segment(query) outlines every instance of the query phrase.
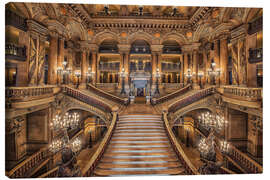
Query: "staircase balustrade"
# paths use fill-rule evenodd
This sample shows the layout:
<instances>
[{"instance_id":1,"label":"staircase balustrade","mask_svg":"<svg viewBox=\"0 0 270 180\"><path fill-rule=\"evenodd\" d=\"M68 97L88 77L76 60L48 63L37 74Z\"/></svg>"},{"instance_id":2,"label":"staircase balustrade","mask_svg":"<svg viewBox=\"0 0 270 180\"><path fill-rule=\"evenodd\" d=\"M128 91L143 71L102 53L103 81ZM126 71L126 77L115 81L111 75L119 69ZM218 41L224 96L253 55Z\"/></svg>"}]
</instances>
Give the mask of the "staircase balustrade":
<instances>
[{"instance_id":1,"label":"staircase balustrade","mask_svg":"<svg viewBox=\"0 0 270 180\"><path fill-rule=\"evenodd\" d=\"M96 94L109 99L110 100L115 102L119 104L123 104L128 105L129 101L128 98L121 98L108 93L97 88L90 84L87 84L87 89L94 92L95 94L96 92Z\"/></svg>"},{"instance_id":2,"label":"staircase balustrade","mask_svg":"<svg viewBox=\"0 0 270 180\"><path fill-rule=\"evenodd\" d=\"M26 177L27 173L29 173L29 171L38 166L41 162L45 161L48 157L48 152L49 154L47 147L45 147L41 149L40 150L29 157L17 166L10 171L8 172L7 176L11 178L19 178Z\"/></svg>"},{"instance_id":3,"label":"staircase balustrade","mask_svg":"<svg viewBox=\"0 0 270 180\"><path fill-rule=\"evenodd\" d=\"M230 158L242 168L248 173L262 173L262 169L263 170L261 165L252 159L247 155L239 150L232 144L230 144L230 150L227 156L229 156L228 160L230 160ZM206 130L201 127L200 128L196 128L199 133L203 136L206 137L207 135L205 134ZM220 140L221 138L216 136L218 136L219 135L215 134L215 138L216 140Z\"/></svg>"},{"instance_id":4,"label":"staircase balustrade","mask_svg":"<svg viewBox=\"0 0 270 180\"><path fill-rule=\"evenodd\" d=\"M161 97L156 99L156 98L151 99L151 103L155 105L155 104L159 104L172 99L184 94L185 93L191 89L192 88L191 85L189 85L185 87L172 93Z\"/></svg>"},{"instance_id":5,"label":"staircase balustrade","mask_svg":"<svg viewBox=\"0 0 270 180\"><path fill-rule=\"evenodd\" d=\"M118 117L118 116L117 112L113 112L113 115L112 122L105 135L98 148L86 166L82 169L82 173L84 177L88 177L92 175L98 163L103 155L105 150L111 139L113 131L115 128Z\"/></svg>"},{"instance_id":6,"label":"staircase balustrade","mask_svg":"<svg viewBox=\"0 0 270 180\"><path fill-rule=\"evenodd\" d=\"M195 167L191 162L184 152L184 151L181 146L178 142L169 124L167 117L167 113L165 111L163 114L163 118L165 126L166 131L171 143L171 144L179 159L185 169L187 174L196 175L200 174L199 173Z\"/></svg>"},{"instance_id":7,"label":"staircase balustrade","mask_svg":"<svg viewBox=\"0 0 270 180\"><path fill-rule=\"evenodd\" d=\"M81 101L92 106L93 106L106 112L111 112L111 107L106 104L100 101L99 101L92 97L83 93L78 90L65 86L62 87L64 93L69 96Z\"/></svg>"},{"instance_id":8,"label":"staircase balustrade","mask_svg":"<svg viewBox=\"0 0 270 180\"><path fill-rule=\"evenodd\" d=\"M170 112L174 112L183 107L193 103L212 94L215 92L215 88L213 87L212 87L205 89L201 90L196 93L186 97L175 103L171 106L169 107L168 111Z\"/></svg>"}]
</instances>

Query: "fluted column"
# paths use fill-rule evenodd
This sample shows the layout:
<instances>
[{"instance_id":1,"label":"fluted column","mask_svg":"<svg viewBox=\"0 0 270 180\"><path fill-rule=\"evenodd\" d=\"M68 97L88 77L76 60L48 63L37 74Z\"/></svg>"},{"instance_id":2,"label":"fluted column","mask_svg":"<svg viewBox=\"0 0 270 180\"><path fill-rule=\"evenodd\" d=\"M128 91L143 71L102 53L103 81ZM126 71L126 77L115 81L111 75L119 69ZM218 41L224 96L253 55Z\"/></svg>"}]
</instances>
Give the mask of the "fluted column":
<instances>
[{"instance_id":1,"label":"fluted column","mask_svg":"<svg viewBox=\"0 0 270 180\"><path fill-rule=\"evenodd\" d=\"M208 72L207 71L208 67L207 62L208 64L207 55L207 51L205 48L203 51L203 71L204 75L202 79L202 84L207 84L207 74Z\"/></svg>"},{"instance_id":2,"label":"fluted column","mask_svg":"<svg viewBox=\"0 0 270 180\"><path fill-rule=\"evenodd\" d=\"M64 40L65 42L64 37L59 37L59 41L58 39L59 44L59 46L58 44L59 50L57 60L57 66L59 67L63 67L63 64L62 64L64 60Z\"/></svg>"},{"instance_id":3,"label":"fluted column","mask_svg":"<svg viewBox=\"0 0 270 180\"><path fill-rule=\"evenodd\" d=\"M183 54L180 55L180 60L181 66L179 76L178 78L180 78L178 81L178 82L183 83L184 83L184 63Z\"/></svg>"},{"instance_id":4,"label":"fluted column","mask_svg":"<svg viewBox=\"0 0 270 180\"><path fill-rule=\"evenodd\" d=\"M221 72L220 79L222 85L224 85L228 84L228 74L227 70L228 60L228 48L227 39L227 35L223 35L220 40L220 68Z\"/></svg>"},{"instance_id":5,"label":"fluted column","mask_svg":"<svg viewBox=\"0 0 270 180\"><path fill-rule=\"evenodd\" d=\"M58 37L56 33L50 33L50 43L49 52L48 69L48 84L54 85L57 84L57 67L58 51Z\"/></svg>"}]
</instances>

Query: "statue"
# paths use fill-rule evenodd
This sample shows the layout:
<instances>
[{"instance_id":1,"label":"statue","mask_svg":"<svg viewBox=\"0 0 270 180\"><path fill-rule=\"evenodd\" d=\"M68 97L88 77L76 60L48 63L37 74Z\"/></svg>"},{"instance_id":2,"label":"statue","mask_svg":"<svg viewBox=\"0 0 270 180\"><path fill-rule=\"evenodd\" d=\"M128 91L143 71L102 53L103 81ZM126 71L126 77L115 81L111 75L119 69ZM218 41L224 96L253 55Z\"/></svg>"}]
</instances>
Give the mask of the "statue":
<instances>
[{"instance_id":1,"label":"statue","mask_svg":"<svg viewBox=\"0 0 270 180\"><path fill-rule=\"evenodd\" d=\"M69 148L64 148L62 152L62 163L60 167L59 168L58 173L58 177L78 177L82 176L82 174L79 166L76 164L77 162L74 152Z\"/></svg>"}]
</instances>

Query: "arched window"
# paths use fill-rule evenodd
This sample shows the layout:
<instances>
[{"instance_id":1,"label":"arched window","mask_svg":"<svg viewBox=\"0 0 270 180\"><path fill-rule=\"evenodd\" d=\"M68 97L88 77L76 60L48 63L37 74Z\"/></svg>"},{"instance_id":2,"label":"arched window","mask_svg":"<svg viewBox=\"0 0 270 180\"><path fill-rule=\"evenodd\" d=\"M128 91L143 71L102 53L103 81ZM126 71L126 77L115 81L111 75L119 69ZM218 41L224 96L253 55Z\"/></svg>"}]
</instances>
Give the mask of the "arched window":
<instances>
[{"instance_id":1,"label":"arched window","mask_svg":"<svg viewBox=\"0 0 270 180\"><path fill-rule=\"evenodd\" d=\"M117 41L113 40L105 40L100 44L99 48L99 52L102 53L118 53L118 50Z\"/></svg>"},{"instance_id":2,"label":"arched window","mask_svg":"<svg viewBox=\"0 0 270 180\"><path fill-rule=\"evenodd\" d=\"M150 45L144 40L136 40L131 44L131 48L130 53L133 54L150 54L151 52Z\"/></svg>"}]
</instances>

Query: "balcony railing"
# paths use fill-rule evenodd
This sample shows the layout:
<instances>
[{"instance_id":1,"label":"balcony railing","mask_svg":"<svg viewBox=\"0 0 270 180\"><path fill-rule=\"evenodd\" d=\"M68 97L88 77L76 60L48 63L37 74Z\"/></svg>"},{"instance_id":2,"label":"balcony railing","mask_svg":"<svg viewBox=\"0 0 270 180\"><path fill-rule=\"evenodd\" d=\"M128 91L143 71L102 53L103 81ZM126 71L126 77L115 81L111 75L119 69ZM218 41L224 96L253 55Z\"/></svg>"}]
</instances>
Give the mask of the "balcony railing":
<instances>
[{"instance_id":1,"label":"balcony railing","mask_svg":"<svg viewBox=\"0 0 270 180\"><path fill-rule=\"evenodd\" d=\"M106 98L119 104L123 104L127 105L129 102L128 98L121 98L117 96L115 96L99 89L90 84L87 84L87 89L94 92L96 94Z\"/></svg>"},{"instance_id":2,"label":"balcony railing","mask_svg":"<svg viewBox=\"0 0 270 180\"><path fill-rule=\"evenodd\" d=\"M15 27L24 31L27 31L27 26L26 19L9 10L6 10L5 18L6 16L5 23L6 25L10 25Z\"/></svg>"},{"instance_id":3,"label":"balcony railing","mask_svg":"<svg viewBox=\"0 0 270 180\"><path fill-rule=\"evenodd\" d=\"M200 91L196 93L186 97L187 98L182 99L171 106L170 106L168 110L169 112L173 112L173 113L177 111L179 109L195 102L212 94L215 92L215 88L213 87L211 87L206 89L200 90Z\"/></svg>"},{"instance_id":4,"label":"balcony railing","mask_svg":"<svg viewBox=\"0 0 270 180\"><path fill-rule=\"evenodd\" d=\"M225 86L223 87L224 91L223 93L226 94L234 96L236 96L244 98L248 100L261 100L262 98L262 88L255 88L239 87L229 86Z\"/></svg>"},{"instance_id":5,"label":"balcony railing","mask_svg":"<svg viewBox=\"0 0 270 180\"><path fill-rule=\"evenodd\" d=\"M20 101L27 100L31 99L31 100L35 98L40 98L41 96L48 97L46 96L51 95L55 92L54 91L55 86L45 86L43 87L37 86L35 87L8 87L6 88L6 92L5 96L11 100Z\"/></svg>"},{"instance_id":6,"label":"balcony railing","mask_svg":"<svg viewBox=\"0 0 270 180\"><path fill-rule=\"evenodd\" d=\"M163 118L165 126L166 131L172 146L178 157L184 168L185 168L186 174L196 175L200 174L199 173L195 167L191 162L187 156L186 155L180 144L178 142L169 124L167 117L167 112L163 113Z\"/></svg>"},{"instance_id":7,"label":"balcony railing","mask_svg":"<svg viewBox=\"0 0 270 180\"><path fill-rule=\"evenodd\" d=\"M27 174L29 174L29 172L35 168L44 161L48 158L48 151L47 147L44 147L21 163L10 171L8 172L7 176L11 178L16 178L27 177Z\"/></svg>"},{"instance_id":8,"label":"balcony railing","mask_svg":"<svg viewBox=\"0 0 270 180\"><path fill-rule=\"evenodd\" d=\"M162 72L179 72L181 67L180 68L180 64L172 63L162 63Z\"/></svg>"},{"instance_id":9,"label":"balcony railing","mask_svg":"<svg viewBox=\"0 0 270 180\"><path fill-rule=\"evenodd\" d=\"M117 71L118 72L120 68L120 63L102 63L104 64L99 64L99 70L102 71Z\"/></svg>"},{"instance_id":10,"label":"balcony railing","mask_svg":"<svg viewBox=\"0 0 270 180\"><path fill-rule=\"evenodd\" d=\"M5 47L5 51L6 59L12 59L16 60L25 61L27 59L26 52L26 47L24 46L20 46L13 44L6 44Z\"/></svg>"},{"instance_id":11,"label":"balcony railing","mask_svg":"<svg viewBox=\"0 0 270 180\"><path fill-rule=\"evenodd\" d=\"M118 117L118 116L117 112L113 112L113 118L110 127L109 126L108 130L100 144L97 150L96 150L94 154L86 166L82 169L82 173L84 177L89 177L93 174L94 170L95 169L97 165L104 153L111 139L113 131L115 128Z\"/></svg>"},{"instance_id":12,"label":"balcony railing","mask_svg":"<svg viewBox=\"0 0 270 180\"><path fill-rule=\"evenodd\" d=\"M90 105L95 107L105 112L111 112L111 107L106 104L84 93L70 87L65 86L63 87L62 88L63 92L67 95L76 99Z\"/></svg>"},{"instance_id":13,"label":"balcony railing","mask_svg":"<svg viewBox=\"0 0 270 180\"><path fill-rule=\"evenodd\" d=\"M177 97L187 92L187 91L191 89L191 85L189 85L185 87L172 93L161 97L156 99L155 98L151 99L151 103L154 104L159 104L172 99Z\"/></svg>"}]
</instances>

